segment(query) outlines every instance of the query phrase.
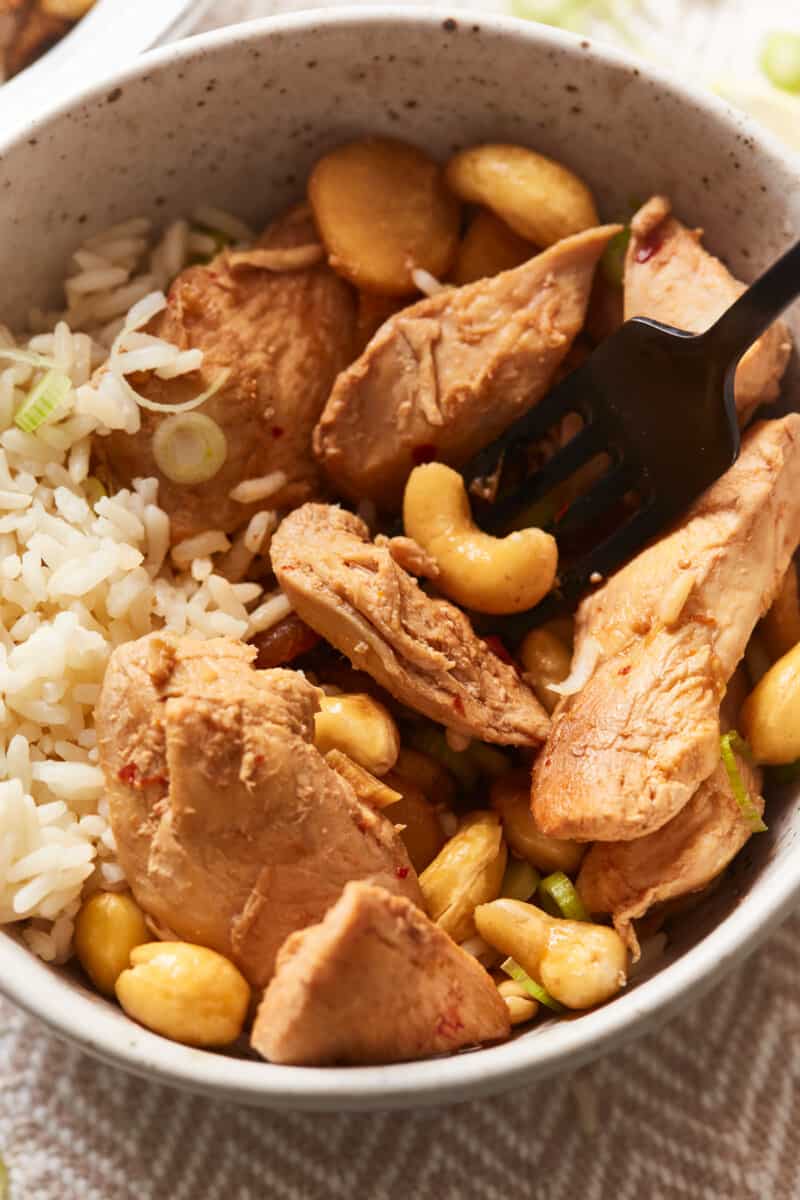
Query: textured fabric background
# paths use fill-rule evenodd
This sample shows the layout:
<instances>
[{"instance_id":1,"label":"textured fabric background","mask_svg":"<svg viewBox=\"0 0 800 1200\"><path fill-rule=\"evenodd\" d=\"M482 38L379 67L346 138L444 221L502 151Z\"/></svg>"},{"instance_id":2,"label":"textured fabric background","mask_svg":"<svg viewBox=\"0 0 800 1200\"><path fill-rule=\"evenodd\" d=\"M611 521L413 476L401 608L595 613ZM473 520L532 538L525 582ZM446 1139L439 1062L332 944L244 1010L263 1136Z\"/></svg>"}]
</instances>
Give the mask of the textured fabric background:
<instances>
[{"instance_id":1,"label":"textured fabric background","mask_svg":"<svg viewBox=\"0 0 800 1200\"><path fill-rule=\"evenodd\" d=\"M577 1073L499 1098L410 1114L311 1116L273 1113L202 1100L134 1079L80 1055L0 1000L0 1148L10 1172L11 1200L330 1200L676 1200L798 1200L800 1183L797 1131L800 1126L800 921L797 915L711 995L657 1033Z\"/></svg>"},{"instance_id":2,"label":"textured fabric background","mask_svg":"<svg viewBox=\"0 0 800 1200\"><path fill-rule=\"evenodd\" d=\"M270 1113L202 1100L134 1079L84 1057L0 999L0 1152L8 1168L11 1200L394 1200L545 1200L574 1196L587 1200L793 1200L800 1198L800 914L704 1001L625 1051L571 1075L497 1099L409 1114L310 1116ZM217 0L203 24L207 27L271 11L302 7L291 0ZM722 9L724 0L674 0L693 11ZM765 10L773 1L731 0L729 10Z\"/></svg>"}]
</instances>

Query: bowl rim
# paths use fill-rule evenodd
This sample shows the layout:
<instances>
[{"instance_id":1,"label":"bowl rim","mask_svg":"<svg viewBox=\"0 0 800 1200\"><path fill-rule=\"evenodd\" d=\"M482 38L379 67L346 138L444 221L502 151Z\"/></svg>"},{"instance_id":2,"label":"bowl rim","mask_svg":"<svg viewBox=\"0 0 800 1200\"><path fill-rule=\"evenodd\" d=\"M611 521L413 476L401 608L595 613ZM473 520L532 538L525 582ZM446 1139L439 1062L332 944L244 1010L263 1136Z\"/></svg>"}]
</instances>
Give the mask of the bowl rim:
<instances>
[{"instance_id":1,"label":"bowl rim","mask_svg":"<svg viewBox=\"0 0 800 1200\"><path fill-rule=\"evenodd\" d=\"M796 864L750 895L699 942L668 966L599 1010L534 1031L506 1043L448 1057L374 1067L289 1067L198 1050L171 1042L125 1019L119 1011L94 995L78 993L11 935L0 935L0 989L10 1000L95 1057L151 1080L256 1105L311 1110L395 1109L459 1101L509 1090L568 1068L574 1068L633 1039L658 1018L663 1021L709 989L738 960L752 951L788 914L800 897L800 845L786 851ZM394 6L365 6L313 10L262 19L213 31L158 49L91 85L0 138L0 154L23 141L39 124L59 117L74 106L101 98L110 83L124 84L154 70L235 45L257 42L276 34L304 34L326 26L361 28L415 26L439 32L446 20L566 52L592 55L614 67L634 69L682 103L690 102L738 134L753 139L767 157L800 173L800 160L773 135L723 101L617 49L531 22L458 8L429 12Z\"/></svg>"},{"instance_id":2,"label":"bowl rim","mask_svg":"<svg viewBox=\"0 0 800 1200\"><path fill-rule=\"evenodd\" d=\"M16 76L0 85L0 140L5 130L9 136L29 121L28 113L32 110L53 111L52 102L42 101L45 94L62 97L86 92L83 81L87 75L96 83L108 78L115 70L164 38L180 36L200 20L212 0L159 0L141 5L140 0L97 0L96 4L58 43Z\"/></svg>"}]
</instances>

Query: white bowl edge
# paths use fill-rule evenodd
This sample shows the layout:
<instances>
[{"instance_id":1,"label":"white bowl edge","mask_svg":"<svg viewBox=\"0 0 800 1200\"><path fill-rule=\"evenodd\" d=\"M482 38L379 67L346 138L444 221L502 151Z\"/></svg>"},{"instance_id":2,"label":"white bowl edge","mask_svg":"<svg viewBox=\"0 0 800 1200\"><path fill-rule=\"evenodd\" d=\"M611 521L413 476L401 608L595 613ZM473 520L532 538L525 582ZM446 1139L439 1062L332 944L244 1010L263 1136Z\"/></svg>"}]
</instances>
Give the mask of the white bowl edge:
<instances>
[{"instance_id":1,"label":"white bowl edge","mask_svg":"<svg viewBox=\"0 0 800 1200\"><path fill-rule=\"evenodd\" d=\"M126 1021L114 1008L87 994L85 999L7 935L0 936L0 987L11 999L88 1052L148 1078L249 1103L307 1109L397 1108L462 1100L520 1086L561 1069L572 1068L633 1038L661 1018L667 1018L711 987L734 962L753 949L787 915L800 896L800 847L789 847L792 867L767 882L757 881L744 902L699 943L662 971L598 1011L526 1034L507 1044L449 1058L375 1068L288 1068L197 1051L168 1042ZM187 44L157 50L113 77L121 85L147 71L241 41L257 40L270 31L302 32L334 19L339 25L390 22L421 24L438 30L447 14L392 8L314 10L199 36ZM785 164L792 156L770 135L712 95L695 92L661 72L642 67L642 73L739 130ZM468 25L478 20L483 28L574 50L579 39L547 28L531 29L513 20L455 10L449 16ZM636 66L629 57L611 48L592 46L592 54L611 63ZM109 82L85 90L76 99L86 103L101 97ZM42 122L36 121L0 146L0 154ZM47 120L73 106L71 101L52 109Z\"/></svg>"}]
</instances>

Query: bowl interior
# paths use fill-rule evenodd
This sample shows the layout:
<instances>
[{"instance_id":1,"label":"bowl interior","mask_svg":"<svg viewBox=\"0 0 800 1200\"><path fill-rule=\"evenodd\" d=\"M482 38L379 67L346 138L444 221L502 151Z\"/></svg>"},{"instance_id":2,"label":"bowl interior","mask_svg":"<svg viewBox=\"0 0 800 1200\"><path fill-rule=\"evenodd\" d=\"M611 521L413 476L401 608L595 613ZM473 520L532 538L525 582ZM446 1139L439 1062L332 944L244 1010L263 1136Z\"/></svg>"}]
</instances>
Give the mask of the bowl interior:
<instances>
[{"instance_id":1,"label":"bowl interior","mask_svg":"<svg viewBox=\"0 0 800 1200\"><path fill-rule=\"evenodd\" d=\"M565 162L591 183L606 218L624 216L654 191L669 194L679 215L705 230L707 244L746 280L771 261L800 229L800 165L732 110L645 71L618 54L540 27L464 14L448 18L389 11L341 10L255 24L160 52L0 148L0 320L20 327L30 306L55 304L67 257L80 241L111 223L142 213L163 223L201 201L233 210L257 225L301 195L308 170L320 153L346 139L369 132L410 139L441 157L481 139L524 142ZM532 1029L510 1044L439 1061L382 1068L319 1071L277 1067L177 1047L133 1026L66 972L54 972L28 955L12 938L0 934L0 984L17 1000L96 1054L165 1080L262 1103L317 1107L402 1106L498 1090L587 1059L686 1002L689 990L708 985L735 955L752 946L786 910L800 887L800 821L794 793L771 798L768 834L753 839L714 895L677 925L666 969L640 980L610 1006L581 1017ZM786 396L800 408L800 376L795 358ZM797 305L790 323L800 340Z\"/></svg>"}]
</instances>

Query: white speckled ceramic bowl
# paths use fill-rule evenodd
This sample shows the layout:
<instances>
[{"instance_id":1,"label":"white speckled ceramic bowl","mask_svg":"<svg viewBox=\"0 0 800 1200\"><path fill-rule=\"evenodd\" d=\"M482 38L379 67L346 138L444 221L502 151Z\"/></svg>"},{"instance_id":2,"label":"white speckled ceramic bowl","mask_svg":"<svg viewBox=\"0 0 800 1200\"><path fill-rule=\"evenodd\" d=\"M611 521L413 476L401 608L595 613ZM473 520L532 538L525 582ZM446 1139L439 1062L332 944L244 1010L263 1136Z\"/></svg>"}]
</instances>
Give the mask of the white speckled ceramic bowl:
<instances>
[{"instance_id":1,"label":"white speckled ceramic bowl","mask_svg":"<svg viewBox=\"0 0 800 1200\"><path fill-rule=\"evenodd\" d=\"M348 137L370 131L410 138L440 155L481 139L524 141L568 163L591 182L605 215L612 218L655 190L670 193L680 214L705 228L708 242L746 279L767 263L800 231L800 167L770 138L722 104L598 46L530 24L456 13L448 19L407 10L343 10L319 12L240 27L157 52L0 147L0 320L21 322L30 304L48 301L76 242L114 221L143 212L165 221L203 197L259 223L301 193L308 169L321 152ZM76 974L49 969L7 935L0 935L0 986L11 998L87 1051L149 1078L262 1105L320 1109L400 1107L459 1100L521 1085L610 1050L693 1002L786 915L800 891L800 819L795 794L769 798L769 833L753 839L715 894L677 927L668 957L652 977L640 980L610 1005L580 1017L539 1025L506 1044L445 1059L378 1068L301 1070L188 1049L143 1031L85 987ZM794 308L795 335L800 338L800 313Z\"/></svg>"}]
</instances>

